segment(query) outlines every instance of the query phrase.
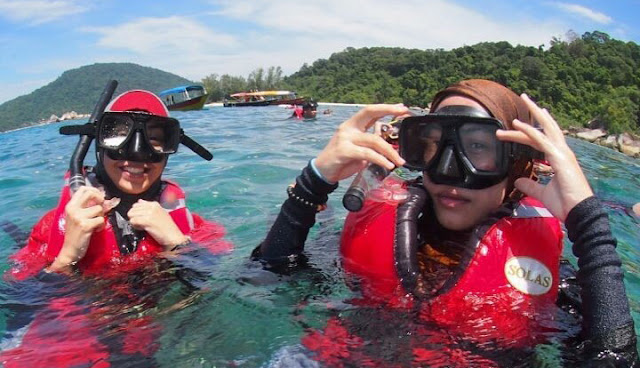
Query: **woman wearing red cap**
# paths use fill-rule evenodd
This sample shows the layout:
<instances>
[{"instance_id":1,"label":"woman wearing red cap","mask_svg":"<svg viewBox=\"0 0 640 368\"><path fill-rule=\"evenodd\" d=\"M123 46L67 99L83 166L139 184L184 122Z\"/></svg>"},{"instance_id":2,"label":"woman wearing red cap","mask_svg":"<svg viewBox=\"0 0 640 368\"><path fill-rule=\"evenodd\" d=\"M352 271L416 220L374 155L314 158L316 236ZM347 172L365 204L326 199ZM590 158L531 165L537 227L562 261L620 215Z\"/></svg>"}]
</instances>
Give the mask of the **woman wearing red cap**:
<instances>
[{"instance_id":1,"label":"woman wearing red cap","mask_svg":"<svg viewBox=\"0 0 640 368\"><path fill-rule=\"evenodd\" d=\"M26 245L11 257L15 264L6 275L18 289L33 287L43 295L53 296L37 314L29 310L23 318L19 312L11 324L28 327L12 349L5 348L0 355L0 361L4 367L70 367L83 366L106 367L110 365L112 351L116 346L119 354L127 354L127 363L135 365L138 356L141 366L154 366L151 356L159 346L155 340L161 328L140 311L154 307L158 300L158 285L168 286L170 281L180 281L193 291L195 281L184 276L206 274L210 269L194 269L195 260L180 257L195 257L203 264L232 249L231 244L224 239L224 227L191 213L186 206L184 193L178 185L161 177L170 155L175 153L181 142L209 161L211 154L183 133L179 121L170 117L167 109L160 99L151 92L133 89L118 96L97 116L95 123L81 126L62 127L73 134L96 139L96 167L82 167L83 156L72 167L57 207L43 216L33 229ZM71 285L89 289L81 296L67 290ZM92 141L81 139L75 152L86 150ZM92 276L71 284L66 275ZM189 263L189 268L179 265L182 259ZM128 316L126 310L137 310L135 314ZM80 168L79 179L74 171L74 167ZM96 279L110 279L100 285Z\"/></svg>"},{"instance_id":2,"label":"woman wearing red cap","mask_svg":"<svg viewBox=\"0 0 640 368\"><path fill-rule=\"evenodd\" d=\"M41 271L70 273L77 269L84 273L106 275L137 267L160 252L171 251L188 244L192 238L210 246L216 251L228 250L230 245L222 240L224 232L221 226L203 220L189 211L185 204L184 194L177 184L160 179L170 155L176 152L179 144L186 139L178 121L169 117L168 110L159 98L149 91L131 90L118 96L108 105L95 127L97 166L85 169L85 185L79 187L74 193L65 185L58 207L45 215L34 228L26 246L13 256L16 264L10 273L18 279ZM204 149L189 139L191 145ZM206 150L205 158L211 159Z\"/></svg>"},{"instance_id":3,"label":"woman wearing red cap","mask_svg":"<svg viewBox=\"0 0 640 368\"><path fill-rule=\"evenodd\" d=\"M363 362L372 366L511 366L522 363L525 356L535 356L534 346L553 340L566 341L571 332L563 331L557 321L564 313L555 304L566 296L559 276L563 234L559 220L565 223L580 269L577 275L582 301L582 333L578 336L584 356L601 364L615 362L623 367L638 363L635 332L622 278L621 264L604 210L595 197L575 157L550 113L536 106L525 94L520 97L500 84L485 80L466 80L437 92L428 115L415 116L403 105L374 105L363 109L341 125L321 153L311 161L288 191L289 196L264 242L254 250L253 257L273 265L288 264L303 255L304 244L317 212L323 210L329 194L337 188L338 182L364 169L371 163L390 170L399 165L423 173L422 178L405 182L391 175L368 194L362 209L347 216L341 239L342 266L350 277L356 279L363 296L359 306L374 306L370 319L362 311L353 313L354 319L331 319L325 330L313 330L302 342L319 360L330 366L357 365ZM401 118L398 150L378 135L366 132L377 120L387 116ZM533 180L533 166L542 153L556 174L546 186ZM395 333L389 327L398 319L402 327L415 326ZM379 330L356 321L382 321ZM417 320L397 317L399 311L418 316ZM410 353L389 349L394 344Z\"/></svg>"}]
</instances>

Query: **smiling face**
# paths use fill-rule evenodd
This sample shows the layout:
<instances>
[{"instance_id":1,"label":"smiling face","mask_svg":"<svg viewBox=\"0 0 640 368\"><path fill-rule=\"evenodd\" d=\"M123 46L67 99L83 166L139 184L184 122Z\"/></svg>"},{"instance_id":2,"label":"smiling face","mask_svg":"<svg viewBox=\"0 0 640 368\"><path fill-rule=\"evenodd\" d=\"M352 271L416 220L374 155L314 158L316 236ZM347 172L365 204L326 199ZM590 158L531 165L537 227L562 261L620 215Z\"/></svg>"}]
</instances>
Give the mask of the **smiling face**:
<instances>
[{"instance_id":1,"label":"smiling face","mask_svg":"<svg viewBox=\"0 0 640 368\"><path fill-rule=\"evenodd\" d=\"M505 197L507 185L507 179L487 188L474 190L445 185L434 184L429 178L428 174L424 172L424 186L431 196L435 213L439 223L444 227L451 230L464 230L469 229L478 224L501 205ZM438 109L446 106L457 105L463 105L485 110L483 106L474 100L459 96L451 96L446 98L438 105ZM493 158L487 159L487 165L491 162L495 162Z\"/></svg>"},{"instance_id":2,"label":"smiling face","mask_svg":"<svg viewBox=\"0 0 640 368\"><path fill-rule=\"evenodd\" d=\"M102 161L105 171L111 180L122 192L130 194L141 194L148 190L160 177L163 171L167 161L166 156L162 161L157 163L149 162L140 162L125 160L114 160L105 154Z\"/></svg>"}]
</instances>

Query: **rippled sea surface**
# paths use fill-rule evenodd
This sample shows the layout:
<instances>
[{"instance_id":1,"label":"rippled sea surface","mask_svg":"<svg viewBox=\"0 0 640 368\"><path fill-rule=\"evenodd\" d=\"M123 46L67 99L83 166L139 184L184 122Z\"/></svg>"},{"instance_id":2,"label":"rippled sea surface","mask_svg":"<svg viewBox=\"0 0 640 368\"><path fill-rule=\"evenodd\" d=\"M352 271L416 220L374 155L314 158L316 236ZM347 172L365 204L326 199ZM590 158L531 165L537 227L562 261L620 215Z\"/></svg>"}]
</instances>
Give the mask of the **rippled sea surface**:
<instances>
[{"instance_id":1,"label":"rippled sea surface","mask_svg":"<svg viewBox=\"0 0 640 368\"><path fill-rule=\"evenodd\" d=\"M161 331L155 342L152 360L130 361L124 355L116 366L142 366L146 365L201 367L222 366L263 367L294 362L282 356L296 356L301 338L308 327L322 327L336 310L353 308L344 302L355 295L345 285L339 265L337 241L346 212L340 201L348 182L343 184L330 199L328 210L321 213L308 243L312 271L291 276L278 276L249 261L250 252L263 239L286 196L286 188L301 170L324 146L337 126L360 108L349 106L332 106L332 115L322 115L325 106L320 105L318 119L305 121L288 118L292 111L277 106L237 108L212 107L201 111L171 113L182 122L186 133L213 152L214 160L204 161L184 147L170 158L164 177L178 181L187 193L187 202L192 211L223 225L227 231L227 237L235 246L234 252L219 259L210 275L201 281L200 290L186 292L178 285L164 285L161 294L150 308L144 299L139 303L148 310L139 312L133 304L120 311L105 292L95 304L112 306L104 316L118 322L118 316L138 313L152 319L151 324ZM63 122L4 133L0 133L0 222L10 222L26 232L49 209L56 205L65 170L77 138L58 135L60 126L79 122ZM629 207L640 200L640 162L616 152L580 141L570 140L594 190L605 201L624 266L626 284L638 332L640 325L640 219L629 214ZM16 311L37 308L47 303L46 297L35 294L17 299L9 291L12 286L4 282L0 291L0 332L8 331ZM0 272L9 269L7 257L20 247L7 232L0 232ZM88 291L83 287L69 291L80 297ZM112 335L120 333L112 328L99 333ZM86 163L96 162L91 148ZM565 249L566 258L572 258L568 245Z\"/></svg>"}]
</instances>

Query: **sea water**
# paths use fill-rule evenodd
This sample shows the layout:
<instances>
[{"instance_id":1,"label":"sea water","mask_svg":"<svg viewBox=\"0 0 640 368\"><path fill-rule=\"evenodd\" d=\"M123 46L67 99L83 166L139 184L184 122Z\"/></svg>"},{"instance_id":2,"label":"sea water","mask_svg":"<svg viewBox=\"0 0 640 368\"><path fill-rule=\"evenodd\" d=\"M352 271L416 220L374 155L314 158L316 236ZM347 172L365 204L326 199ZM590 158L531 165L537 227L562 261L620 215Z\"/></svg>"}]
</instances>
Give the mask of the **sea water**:
<instances>
[{"instance_id":1,"label":"sea water","mask_svg":"<svg viewBox=\"0 0 640 368\"><path fill-rule=\"evenodd\" d=\"M300 353L299 342L309 327L322 328L329 317L338 311L353 308L347 301L357 295L345 286L337 251L340 230L347 211L340 205L348 180L330 197L328 209L320 214L306 246L312 262L306 270L293 275L278 275L265 270L249 258L251 252L265 236L286 197L286 187L293 182L300 171L325 145L338 125L360 108L349 106L332 106L333 113L324 116L322 104L315 120L290 119L291 111L278 106L229 108L213 107L199 111L173 112L172 116L180 120L185 132L213 153L213 161L204 161L184 146L170 158L164 177L177 181L187 193L187 202L192 211L223 225L236 249L230 254L220 258L197 292L170 291L150 310L137 312L152 318L155 326L162 327L151 365L202 367L223 366L261 367L271 364L284 354ZM39 126L0 134L0 222L13 224L27 232L45 212L55 206L77 137L58 135L61 126L85 121L72 121ZM640 162L614 151L581 141L569 139L594 190L603 200L609 215L625 273L625 280L637 331L640 327L640 252L637 247L640 230L640 219L630 214L629 208L640 199ZM40 297L16 299L1 292L7 288L5 282L0 289L0 332L7 329L7 323L18 309L36 308L45 301ZM0 272L9 269L8 256L21 247L6 232L0 232ZM134 366L123 355L117 366ZM95 162L93 147L87 156L86 164ZM566 243L565 256L574 261L570 251L570 243Z\"/></svg>"}]
</instances>

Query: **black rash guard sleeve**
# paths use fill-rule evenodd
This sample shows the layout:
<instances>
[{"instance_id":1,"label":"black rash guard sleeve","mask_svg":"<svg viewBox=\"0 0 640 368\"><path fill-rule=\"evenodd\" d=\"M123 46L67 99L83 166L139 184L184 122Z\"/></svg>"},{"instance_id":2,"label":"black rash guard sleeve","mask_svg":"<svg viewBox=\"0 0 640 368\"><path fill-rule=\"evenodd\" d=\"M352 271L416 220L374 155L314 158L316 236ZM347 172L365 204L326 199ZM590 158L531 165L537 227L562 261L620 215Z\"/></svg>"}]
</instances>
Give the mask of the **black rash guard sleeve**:
<instances>
[{"instance_id":1,"label":"black rash guard sleeve","mask_svg":"<svg viewBox=\"0 0 640 368\"><path fill-rule=\"evenodd\" d=\"M573 243L573 253L578 259L579 270L577 276L580 285L583 311L583 333L592 355L599 356L595 359L609 359L605 355L613 354L615 360L623 359L632 364L636 364L638 358L634 325L623 281L623 272L621 268L621 261L616 251L617 242L611 232L607 214L596 197L588 197L570 211L565 222L569 238Z\"/></svg>"},{"instance_id":2,"label":"black rash guard sleeve","mask_svg":"<svg viewBox=\"0 0 640 368\"><path fill-rule=\"evenodd\" d=\"M283 204L279 213L266 238L252 253L252 258L274 263L291 262L304 251L304 245L310 229L315 223L315 219L317 212L317 205L324 204L328 201L328 195L337 188L338 184L329 184L316 174L310 164L303 169L301 174L296 179L296 184L291 190L291 194Z\"/></svg>"}]
</instances>

